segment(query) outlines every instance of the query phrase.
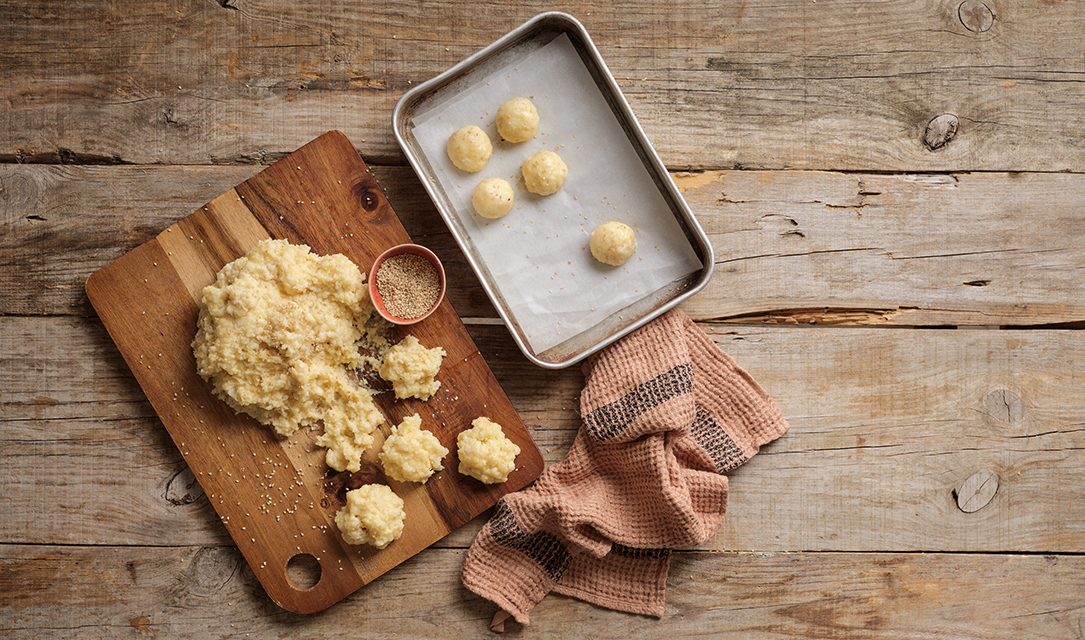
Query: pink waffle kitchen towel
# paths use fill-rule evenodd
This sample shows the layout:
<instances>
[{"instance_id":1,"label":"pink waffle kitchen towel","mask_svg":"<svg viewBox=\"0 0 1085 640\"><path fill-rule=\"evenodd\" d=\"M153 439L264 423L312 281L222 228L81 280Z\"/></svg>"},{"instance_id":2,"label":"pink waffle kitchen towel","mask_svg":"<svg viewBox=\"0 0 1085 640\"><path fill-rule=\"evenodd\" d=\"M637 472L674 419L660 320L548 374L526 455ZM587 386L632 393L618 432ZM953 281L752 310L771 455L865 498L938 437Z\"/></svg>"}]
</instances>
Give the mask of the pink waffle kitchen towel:
<instances>
[{"instance_id":1,"label":"pink waffle kitchen towel","mask_svg":"<svg viewBox=\"0 0 1085 640\"><path fill-rule=\"evenodd\" d=\"M493 602L523 624L528 624L530 611L551 590L612 609L661 617L671 549L702 544L720 528L728 502L728 473L755 455L761 446L781 436L789 428L778 407L765 391L683 313L674 309L589 358L583 366L586 384L581 396L582 425L567 458L549 467L531 487L503 498L469 550L461 576L466 588Z\"/></svg>"}]
</instances>

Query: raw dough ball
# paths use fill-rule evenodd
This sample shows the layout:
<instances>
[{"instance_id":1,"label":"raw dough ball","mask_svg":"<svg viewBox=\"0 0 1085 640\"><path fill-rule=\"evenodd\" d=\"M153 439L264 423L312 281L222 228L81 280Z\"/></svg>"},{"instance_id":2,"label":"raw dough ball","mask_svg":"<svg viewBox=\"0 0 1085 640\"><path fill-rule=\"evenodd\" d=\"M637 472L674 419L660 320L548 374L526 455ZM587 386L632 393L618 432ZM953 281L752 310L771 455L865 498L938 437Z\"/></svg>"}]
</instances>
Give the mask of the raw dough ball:
<instances>
[{"instance_id":1,"label":"raw dough ball","mask_svg":"<svg viewBox=\"0 0 1085 640\"><path fill-rule=\"evenodd\" d=\"M378 484L368 484L346 493L347 504L336 513L335 520L344 540L349 544L369 544L379 549L383 549L393 541L401 537L404 526L404 501L387 486Z\"/></svg>"},{"instance_id":2,"label":"raw dough ball","mask_svg":"<svg viewBox=\"0 0 1085 640\"><path fill-rule=\"evenodd\" d=\"M618 221L610 221L598 226L591 235L590 242L590 249L593 256L599 261L612 266L619 266L625 263L635 251L636 243L633 230L628 226Z\"/></svg>"},{"instance_id":3,"label":"raw dough ball","mask_svg":"<svg viewBox=\"0 0 1085 640\"><path fill-rule=\"evenodd\" d=\"M517 97L506 102L497 110L496 123L499 134L507 141L515 143L526 141L535 135L539 122L539 118L536 108L532 102L522 97Z\"/></svg>"},{"instance_id":4,"label":"raw dough ball","mask_svg":"<svg viewBox=\"0 0 1085 640\"><path fill-rule=\"evenodd\" d=\"M392 383L397 399L414 397L424 401L436 393L442 383L434 378L439 371L443 358L447 353L440 347L428 349L421 345L415 336L407 335L404 339L390 349L384 356L378 372L381 378Z\"/></svg>"},{"instance_id":5,"label":"raw dough ball","mask_svg":"<svg viewBox=\"0 0 1085 640\"><path fill-rule=\"evenodd\" d=\"M460 433L457 437L459 464L458 470L462 474L471 476L486 484L502 483L506 481L509 473L515 468L515 458L520 452L520 448L505 436L500 425L491 421L485 417L478 417L472 423L472 427Z\"/></svg>"},{"instance_id":6,"label":"raw dough ball","mask_svg":"<svg viewBox=\"0 0 1085 640\"><path fill-rule=\"evenodd\" d=\"M447 152L450 159L457 168L469 172L477 172L485 166L493 151L490 139L482 129L474 125L469 125L461 128L450 136L447 143Z\"/></svg>"},{"instance_id":7,"label":"raw dough ball","mask_svg":"<svg viewBox=\"0 0 1085 640\"><path fill-rule=\"evenodd\" d=\"M483 217L491 219L499 218L507 214L511 209L514 203L514 191L507 181L497 178L490 178L481 181L474 189L472 195L472 203L476 212Z\"/></svg>"},{"instance_id":8,"label":"raw dough ball","mask_svg":"<svg viewBox=\"0 0 1085 640\"><path fill-rule=\"evenodd\" d=\"M556 192L564 185L568 172L567 166L557 154L549 151L539 151L524 161L521 167L527 190L538 195L547 196Z\"/></svg>"},{"instance_id":9,"label":"raw dough ball","mask_svg":"<svg viewBox=\"0 0 1085 640\"><path fill-rule=\"evenodd\" d=\"M443 470L442 460L449 452L431 432L420 428L421 420L417 413L404 418L400 425L393 427L392 432L385 441L379 456L386 474L393 479L402 482L416 482L425 483L434 472Z\"/></svg>"}]
</instances>

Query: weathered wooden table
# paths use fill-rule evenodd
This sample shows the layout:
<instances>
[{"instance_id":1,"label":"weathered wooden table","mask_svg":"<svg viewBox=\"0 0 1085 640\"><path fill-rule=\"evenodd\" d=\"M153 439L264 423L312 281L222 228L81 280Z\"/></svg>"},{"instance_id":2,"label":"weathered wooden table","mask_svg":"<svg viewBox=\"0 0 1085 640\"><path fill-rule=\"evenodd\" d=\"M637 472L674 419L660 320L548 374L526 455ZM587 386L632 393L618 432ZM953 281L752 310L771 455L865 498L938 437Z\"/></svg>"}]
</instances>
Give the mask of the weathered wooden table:
<instances>
[{"instance_id":1,"label":"weathered wooden table","mask_svg":"<svg viewBox=\"0 0 1085 640\"><path fill-rule=\"evenodd\" d=\"M563 459L578 426L579 371L535 368L516 348L392 138L391 109L404 90L441 72L543 9L567 10L583 22L715 247L717 272L708 287L682 307L776 398L793 428L733 474L729 518L709 543L674 556L663 619L617 613L551 594L534 610L532 626L508 629L516 637L1085 638L1085 142L1085 12L1080 2L936 1L907 3L824 0L546 4L208 0L170 2L22 0L0 6L0 622L2 637L484 637L495 608L462 588L458 574L481 517L321 614L289 614L271 602L240 555L86 299L88 275L326 130L343 130L372 168L411 236L439 253L457 284L449 298L550 463Z\"/></svg>"}]
</instances>

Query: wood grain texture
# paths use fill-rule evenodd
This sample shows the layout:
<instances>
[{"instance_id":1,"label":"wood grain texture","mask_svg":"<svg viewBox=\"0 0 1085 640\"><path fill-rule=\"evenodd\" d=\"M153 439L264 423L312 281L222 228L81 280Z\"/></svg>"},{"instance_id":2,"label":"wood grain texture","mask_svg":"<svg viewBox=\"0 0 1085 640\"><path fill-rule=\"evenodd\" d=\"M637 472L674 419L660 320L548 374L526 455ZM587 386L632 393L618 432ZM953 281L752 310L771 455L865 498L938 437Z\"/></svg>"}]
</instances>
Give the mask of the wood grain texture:
<instances>
[{"instance_id":1,"label":"wood grain texture","mask_svg":"<svg viewBox=\"0 0 1085 640\"><path fill-rule=\"evenodd\" d=\"M53 165L0 165L0 287L8 293L0 298L0 314L90 315L94 312L84 292L86 276L160 234L163 230L240 183L258 174L263 167L241 166L218 167ZM448 298L461 315L497 315L451 235L410 169L393 167L374 167L371 172L413 240L436 251L459 286L449 287Z\"/></svg>"},{"instance_id":2,"label":"wood grain texture","mask_svg":"<svg viewBox=\"0 0 1085 640\"><path fill-rule=\"evenodd\" d=\"M425 403L396 400L386 393L373 396L386 421L384 434L406 415L420 414L423 426L452 451L456 435L482 414L494 420L520 448L516 467L504 484L484 485L450 470L423 484L396 484L409 520L400 539L382 551L344 545L333 517L344 504L346 491L371 482L388 483L376 458L382 439L378 434L360 473L328 473L312 427L286 440L272 436L268 429L217 400L196 373L190 346L204 286L212 283L220 267L245 254L262 239L279 238L310 246L318 255L343 254L364 270L385 248L411 240L353 147L341 133L331 131L204 206L140 246L95 272L87 282L86 291L101 320L216 511L271 597L287 610L309 613L324 609L478 515L501 497L530 483L542 470L541 455L447 300L426 322L386 331L393 344L409 332L426 345L440 345L447 352L441 370L442 389ZM298 555L314 557L323 576L310 588L299 588L284 569Z\"/></svg>"},{"instance_id":3,"label":"wood grain texture","mask_svg":"<svg viewBox=\"0 0 1085 640\"><path fill-rule=\"evenodd\" d=\"M647 638L726 638L759 640L861 638L874 640L916 637L1015 640L1020 638L1071 639L1080 634L1082 557L1070 555L741 553L725 552L678 552L672 562L666 610L660 619L605 610L559 595L549 595L533 613L530 627L509 622L505 634L523 638L548 638L560 634L606 639ZM464 589L457 578L464 551L430 548L319 616L301 616L281 611L269 603L241 557L231 547L43 547L8 545L0 548L0 587L10 587L9 577L22 576L19 591L0 590L8 616L0 619L0 630L10 639L34 638L39 618L54 620L51 631L70 637L130 636L223 638L274 637L284 632L297 637L322 637L350 629L364 637L434 639L484 636L495 607Z\"/></svg>"},{"instance_id":4,"label":"wood grain texture","mask_svg":"<svg viewBox=\"0 0 1085 640\"><path fill-rule=\"evenodd\" d=\"M319 7L273 0L198 1L173 4L48 0L31 9L19 1L0 8L0 79L6 108L0 116L0 158L26 162L209 164L269 163L328 129L342 129L372 163L403 163L388 122L395 102L405 90L451 67L543 9L567 10L583 22L666 164L674 168L778 168L919 171L1079 171L1083 165L1085 147L1076 124L1085 119L1084 59L1080 39L1085 17L1074 2L993 2L994 26L980 34L965 28L955 1L859 2L848 0L713 3L634 2L527 5L505 1L474 6L451 3L384 2L359 12L352 2L322 2ZM960 122L955 137L933 151L924 142L929 122L948 113Z\"/></svg>"},{"instance_id":5,"label":"wood grain texture","mask_svg":"<svg viewBox=\"0 0 1085 640\"><path fill-rule=\"evenodd\" d=\"M484 636L495 609L460 586L458 571L485 513L319 615L292 614L271 601L83 293L87 277L330 128L347 132L412 238L438 252L454 282L448 299L549 464L562 459L579 424L580 371L533 368L515 346L392 138L391 110L403 92L455 64L542 10L566 10L584 23L654 145L711 237L719 261L712 284L683 307L779 401L793 429L735 472L725 526L700 548L676 552L661 620L622 614L551 595L535 608L529 628L510 624L508 636L585 638L1078 639L1085 637L1083 378L1081 251L1085 164L1085 16L1080 2L791 0L672 3L655 0L541 4L324 0L12 1L0 5L0 571L0 636L14 638L475 637Z\"/></svg>"},{"instance_id":6,"label":"wood grain texture","mask_svg":"<svg viewBox=\"0 0 1085 640\"><path fill-rule=\"evenodd\" d=\"M1085 284L1079 274L1085 259L1078 239L1085 236L1085 182L1077 174L893 174L730 171L678 176L678 183L713 243L718 268L708 288L685 306L698 319L727 318L741 322L836 324L953 325L1023 325L1077 321L1085 317Z\"/></svg>"},{"instance_id":7,"label":"wood grain texture","mask_svg":"<svg viewBox=\"0 0 1085 640\"><path fill-rule=\"evenodd\" d=\"M1085 179L1081 175L1040 173L900 174L776 171L675 172L674 178L712 243L718 266L710 284L682 307L696 319L785 324L884 324L904 326L1029 325L1075 322L1085 319L1085 284L1078 273L1085 262L1085 246L1076 240L1085 235ZM93 314L81 287L85 276L154 236L196 208L256 172L252 167L89 167L0 165L0 188L9 198L0 203L0 286L11 292L0 300L0 314ZM373 173L411 237L438 253L450 276L449 300L462 318L496 318L495 310L411 169L379 167ZM87 227L87 217L102 222Z\"/></svg>"},{"instance_id":8,"label":"wood grain texture","mask_svg":"<svg viewBox=\"0 0 1085 640\"><path fill-rule=\"evenodd\" d=\"M733 473L728 519L704 549L770 550L1085 553L1085 497L1076 478L1085 441L1085 402L1076 365L1085 360L1085 337L1078 331L907 330L749 327L702 324L711 337L777 399L792 430ZM6 435L3 443L12 477L0 504L11 516L0 524L0 539L31 544L153 545L165 538L185 545L222 544L225 536L209 500L184 472L186 465L117 356L45 393L31 385L35 369L45 381L68 375L68 354L111 348L97 323L65 318L50 320L0 318L0 325L13 346L35 342L33 358L4 351L0 358L22 363L3 378ZM578 370L545 371L527 362L502 326L471 327L472 338L550 464L563 459L579 425L576 413L583 378ZM998 490L983 507L966 514L955 497L967 478L980 471L998 476ZM468 546L482 521L476 520L440 544ZM75 467L42 467L40 456L73 457ZM55 503L80 506L69 514L55 514L46 507ZM36 524L41 517L72 525L47 527ZM48 436L34 433L43 424L53 425Z\"/></svg>"}]
</instances>

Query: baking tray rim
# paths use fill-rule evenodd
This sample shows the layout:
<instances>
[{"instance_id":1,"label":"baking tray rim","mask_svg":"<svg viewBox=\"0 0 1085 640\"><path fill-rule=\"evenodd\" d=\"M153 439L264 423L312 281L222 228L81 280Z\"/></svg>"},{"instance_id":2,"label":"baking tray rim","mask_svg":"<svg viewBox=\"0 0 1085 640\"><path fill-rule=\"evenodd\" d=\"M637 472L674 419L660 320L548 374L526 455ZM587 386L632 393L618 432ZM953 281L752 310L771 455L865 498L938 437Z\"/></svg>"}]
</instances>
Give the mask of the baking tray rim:
<instances>
[{"instance_id":1,"label":"baking tray rim","mask_svg":"<svg viewBox=\"0 0 1085 640\"><path fill-rule=\"evenodd\" d=\"M521 351L534 364L547 369L562 369L577 363L658 317L698 292L708 283L714 270L714 255L712 245L650 142L584 26L574 16L558 11L549 11L538 14L443 72L405 92L396 103L392 117L393 132L399 145L478 279L484 290ZM436 187L431 180L407 135L410 120L409 107L425 102L426 95L464 75L477 66L519 41L532 32L547 27L577 35L573 40L574 47L581 53L587 53L598 74L593 74L601 91L605 93L616 117L626 120L623 128L642 155L642 160L672 205L671 212L685 225L687 234L696 240L702 262L702 268L688 285L672 297L567 358L559 360L546 360L538 356L525 341L506 305L502 303L478 261L479 257L453 225L452 212L446 211Z\"/></svg>"}]
</instances>

